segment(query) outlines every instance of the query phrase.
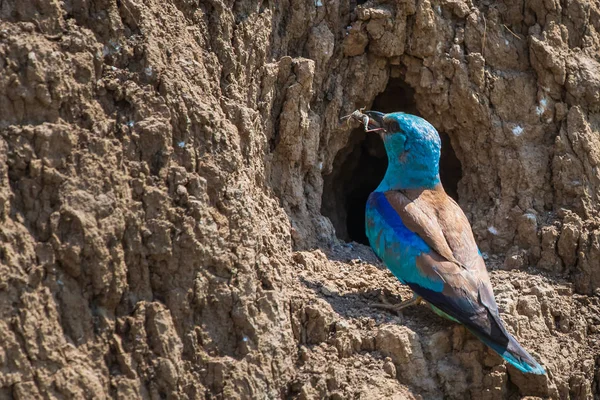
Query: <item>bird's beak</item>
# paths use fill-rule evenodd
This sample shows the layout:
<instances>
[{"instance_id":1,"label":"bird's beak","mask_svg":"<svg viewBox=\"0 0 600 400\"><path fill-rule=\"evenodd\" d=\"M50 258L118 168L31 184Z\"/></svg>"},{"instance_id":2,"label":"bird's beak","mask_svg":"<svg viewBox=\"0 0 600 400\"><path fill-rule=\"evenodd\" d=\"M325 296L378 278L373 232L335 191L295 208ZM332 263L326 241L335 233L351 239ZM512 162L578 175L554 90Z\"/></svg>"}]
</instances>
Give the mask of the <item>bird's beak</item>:
<instances>
[{"instance_id":1,"label":"bird's beak","mask_svg":"<svg viewBox=\"0 0 600 400\"><path fill-rule=\"evenodd\" d=\"M366 131L373 131L381 133L385 132L383 121L385 114L375 111L365 111L364 114L368 117L368 121L365 127Z\"/></svg>"}]
</instances>

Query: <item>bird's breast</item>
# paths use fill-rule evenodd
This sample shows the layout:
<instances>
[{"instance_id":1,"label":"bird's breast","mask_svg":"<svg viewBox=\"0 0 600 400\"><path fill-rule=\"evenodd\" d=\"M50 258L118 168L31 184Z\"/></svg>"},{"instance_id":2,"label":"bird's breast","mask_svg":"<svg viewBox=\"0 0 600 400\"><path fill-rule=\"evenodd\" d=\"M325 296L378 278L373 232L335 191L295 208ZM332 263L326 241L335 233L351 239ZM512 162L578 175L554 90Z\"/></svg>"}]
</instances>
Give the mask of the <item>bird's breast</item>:
<instances>
[{"instance_id":1,"label":"bird's breast","mask_svg":"<svg viewBox=\"0 0 600 400\"><path fill-rule=\"evenodd\" d=\"M368 199L366 207L366 233L371 246L376 254L399 280L404 283L409 282L418 282L425 278L417 266L417 258L422 254L431 252L431 248L416 234L407 228L398 214L391 205L383 192L373 192Z\"/></svg>"}]
</instances>

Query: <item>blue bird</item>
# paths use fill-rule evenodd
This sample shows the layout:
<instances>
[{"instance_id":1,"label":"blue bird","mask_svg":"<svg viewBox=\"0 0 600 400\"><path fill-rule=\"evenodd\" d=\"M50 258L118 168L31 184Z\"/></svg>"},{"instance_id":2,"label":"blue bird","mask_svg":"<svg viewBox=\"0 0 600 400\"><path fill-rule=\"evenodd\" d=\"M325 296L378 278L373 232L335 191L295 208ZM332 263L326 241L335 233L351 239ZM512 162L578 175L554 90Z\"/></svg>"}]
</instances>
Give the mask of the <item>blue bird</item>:
<instances>
[{"instance_id":1,"label":"blue bird","mask_svg":"<svg viewBox=\"0 0 600 400\"><path fill-rule=\"evenodd\" d=\"M366 207L366 233L372 248L381 260L402 283L408 285L414 293L413 298L394 307L398 309L425 301L439 315L464 325L472 333L512 365L522 372L543 375L546 371L517 341L507 330L500 316L484 261L475 242L469 222L458 204L446 194L440 181L439 166L441 143L436 129L423 118L399 112L387 114L371 111L357 112L351 115L365 124L365 130L378 132L383 140L388 158L388 167L384 177L374 192L370 194Z\"/></svg>"}]
</instances>

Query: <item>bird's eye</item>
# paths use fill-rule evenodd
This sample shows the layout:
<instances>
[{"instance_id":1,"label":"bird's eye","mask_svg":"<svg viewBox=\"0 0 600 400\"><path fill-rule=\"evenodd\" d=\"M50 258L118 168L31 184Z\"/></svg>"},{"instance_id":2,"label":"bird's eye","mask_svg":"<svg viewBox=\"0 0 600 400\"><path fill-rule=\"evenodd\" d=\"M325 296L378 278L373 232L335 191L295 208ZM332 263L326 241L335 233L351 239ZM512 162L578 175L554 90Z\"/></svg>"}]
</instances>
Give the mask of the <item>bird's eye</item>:
<instances>
[{"instance_id":1,"label":"bird's eye","mask_svg":"<svg viewBox=\"0 0 600 400\"><path fill-rule=\"evenodd\" d=\"M396 133L401 131L399 123L396 120L392 119L393 120L386 121L385 128L388 134L389 133Z\"/></svg>"}]
</instances>

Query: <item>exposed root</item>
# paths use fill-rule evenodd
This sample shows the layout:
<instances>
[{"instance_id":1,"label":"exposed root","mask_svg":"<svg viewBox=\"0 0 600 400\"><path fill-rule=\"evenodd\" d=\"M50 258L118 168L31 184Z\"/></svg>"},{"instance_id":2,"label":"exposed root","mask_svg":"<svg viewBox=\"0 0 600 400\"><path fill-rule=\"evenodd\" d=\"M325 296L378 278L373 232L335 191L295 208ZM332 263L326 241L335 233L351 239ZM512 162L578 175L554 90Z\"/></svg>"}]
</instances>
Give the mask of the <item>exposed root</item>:
<instances>
[{"instance_id":1,"label":"exposed root","mask_svg":"<svg viewBox=\"0 0 600 400\"><path fill-rule=\"evenodd\" d=\"M506 24L501 25L506 29L507 29L509 33L510 33L519 40L523 40L522 39L519 35L514 32L509 28L508 27Z\"/></svg>"}]
</instances>

